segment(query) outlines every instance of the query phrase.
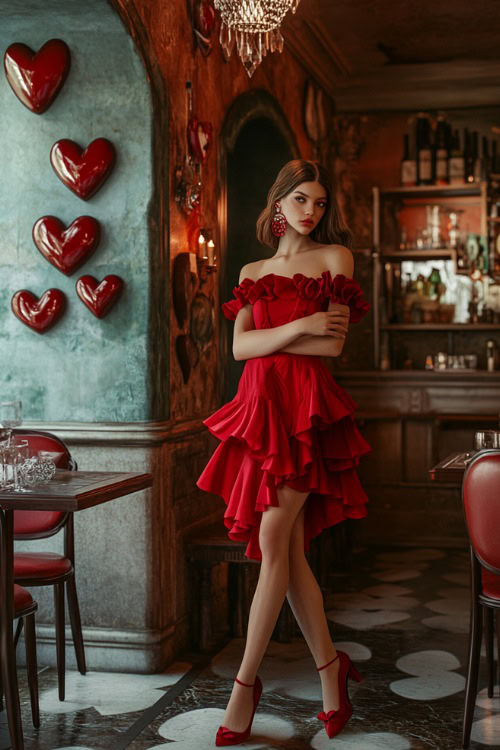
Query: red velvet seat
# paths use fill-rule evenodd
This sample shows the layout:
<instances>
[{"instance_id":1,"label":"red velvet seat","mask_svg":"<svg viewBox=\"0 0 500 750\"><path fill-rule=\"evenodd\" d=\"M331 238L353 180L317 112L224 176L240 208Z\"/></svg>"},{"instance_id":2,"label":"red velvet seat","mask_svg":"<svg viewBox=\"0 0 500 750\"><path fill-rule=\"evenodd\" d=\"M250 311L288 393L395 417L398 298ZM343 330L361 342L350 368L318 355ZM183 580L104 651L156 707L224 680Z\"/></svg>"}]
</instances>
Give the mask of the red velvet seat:
<instances>
[{"instance_id":1,"label":"red velvet seat","mask_svg":"<svg viewBox=\"0 0 500 750\"><path fill-rule=\"evenodd\" d=\"M55 553L47 552L38 553L15 553L14 558L14 575L16 579L37 578L58 578L65 575L72 574L73 568L70 560L63 555Z\"/></svg>"},{"instance_id":2,"label":"red velvet seat","mask_svg":"<svg viewBox=\"0 0 500 750\"><path fill-rule=\"evenodd\" d=\"M19 616L22 611L29 608L33 605L34 601L32 596L29 591L18 585L14 583L14 610L15 616Z\"/></svg>"},{"instance_id":3,"label":"red velvet seat","mask_svg":"<svg viewBox=\"0 0 500 750\"><path fill-rule=\"evenodd\" d=\"M69 614L77 664L79 670L82 675L86 673L85 657L80 615L75 579L75 562L73 513L46 511L14 511L14 540L33 540L47 538L63 530L64 534L64 555L48 552L14 552L14 580L24 586L32 587L54 585L55 608L56 612L55 620L59 699L64 701L65 691L65 589L67 593ZM59 469L76 470L76 464L64 442L52 433L25 429L17 429L12 432L29 441L30 451L34 455L42 450L48 453ZM17 644L22 628L21 620L16 631L15 641Z\"/></svg>"},{"instance_id":4,"label":"red velvet seat","mask_svg":"<svg viewBox=\"0 0 500 750\"><path fill-rule=\"evenodd\" d=\"M471 546L471 580L472 592L471 625L463 727L463 747L467 748L469 744L477 692L484 614L486 655L488 667L488 696L493 698L494 670L493 643L494 615L496 611L497 634L500 643L500 450L482 450L473 459L467 468L463 479L462 492L465 519Z\"/></svg>"},{"instance_id":5,"label":"red velvet seat","mask_svg":"<svg viewBox=\"0 0 500 750\"><path fill-rule=\"evenodd\" d=\"M497 599L500 607L500 575L495 574L483 568L481 572L482 574L482 592L484 596L493 600ZM499 545L500 543L500 532L499 534Z\"/></svg>"}]
</instances>

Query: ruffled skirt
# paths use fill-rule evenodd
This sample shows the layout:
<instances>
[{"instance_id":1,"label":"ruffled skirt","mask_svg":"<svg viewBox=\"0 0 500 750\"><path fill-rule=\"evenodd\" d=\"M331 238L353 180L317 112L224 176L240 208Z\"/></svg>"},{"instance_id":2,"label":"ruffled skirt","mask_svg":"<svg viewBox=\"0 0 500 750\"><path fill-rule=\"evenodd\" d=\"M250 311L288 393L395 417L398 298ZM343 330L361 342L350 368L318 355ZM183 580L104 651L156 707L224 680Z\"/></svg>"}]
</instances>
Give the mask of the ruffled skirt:
<instances>
[{"instance_id":1,"label":"ruffled skirt","mask_svg":"<svg viewBox=\"0 0 500 750\"><path fill-rule=\"evenodd\" d=\"M368 499L355 472L360 456L372 449L359 432L352 415L358 405L335 381L320 357L281 353L247 360L239 384L236 396L204 421L210 432L221 441L196 483L199 488L222 497L226 505L224 520L230 539L247 543L246 556L258 560L262 559L259 543L259 532L262 513L272 506L279 506L277 490L285 484L298 491L309 493L305 506L304 531L304 548L308 552L311 540L324 529L348 518L361 518L365 516Z\"/></svg>"}]
</instances>

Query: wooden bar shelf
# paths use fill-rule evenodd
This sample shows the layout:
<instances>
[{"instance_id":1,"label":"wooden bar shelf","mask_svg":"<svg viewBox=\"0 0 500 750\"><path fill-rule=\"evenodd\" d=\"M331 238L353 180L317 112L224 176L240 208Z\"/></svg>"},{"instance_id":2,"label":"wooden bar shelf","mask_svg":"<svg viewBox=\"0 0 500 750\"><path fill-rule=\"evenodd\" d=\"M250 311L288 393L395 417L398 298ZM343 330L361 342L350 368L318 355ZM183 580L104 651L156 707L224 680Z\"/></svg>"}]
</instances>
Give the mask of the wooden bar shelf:
<instances>
[{"instance_id":1,"label":"wooden bar shelf","mask_svg":"<svg viewBox=\"0 0 500 750\"><path fill-rule=\"evenodd\" d=\"M500 331L500 324L496 323L479 323L475 324L449 323L421 323L405 324L389 324L380 326L380 330L397 331L395 330L408 331L436 331L440 330L447 331L465 331L469 332L478 331Z\"/></svg>"},{"instance_id":2,"label":"wooden bar shelf","mask_svg":"<svg viewBox=\"0 0 500 750\"><path fill-rule=\"evenodd\" d=\"M380 252L379 256L381 261L399 262L406 261L418 261L446 259L454 260L456 257L456 252L455 248L427 248L420 250L404 250L388 252Z\"/></svg>"},{"instance_id":3,"label":"wooden bar shelf","mask_svg":"<svg viewBox=\"0 0 500 750\"><path fill-rule=\"evenodd\" d=\"M447 196L453 197L460 196L478 196L482 193L480 183L472 183L461 185L426 185L407 187L400 187L384 188L380 189L380 194L386 196L418 197Z\"/></svg>"}]
</instances>

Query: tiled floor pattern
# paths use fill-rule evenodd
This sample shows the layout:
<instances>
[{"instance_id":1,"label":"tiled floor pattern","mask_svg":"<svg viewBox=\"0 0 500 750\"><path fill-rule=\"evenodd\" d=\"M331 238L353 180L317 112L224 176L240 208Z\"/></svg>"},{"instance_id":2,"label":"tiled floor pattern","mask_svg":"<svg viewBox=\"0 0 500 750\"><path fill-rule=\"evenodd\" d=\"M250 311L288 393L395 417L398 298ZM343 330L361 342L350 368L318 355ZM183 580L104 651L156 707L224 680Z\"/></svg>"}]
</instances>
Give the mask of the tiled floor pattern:
<instances>
[{"instance_id":1,"label":"tiled floor pattern","mask_svg":"<svg viewBox=\"0 0 500 750\"><path fill-rule=\"evenodd\" d=\"M332 575L332 592L326 596L327 613L337 646L348 652L366 678L362 684L350 683L355 714L341 735L330 741L315 714L322 709L319 679L304 641L297 638L290 644L271 643L259 673L265 686L250 742L240 746L252 750L297 750L334 748L338 750L459 750L461 734L469 619L469 576L467 552L426 549L357 550L352 575ZM118 737L151 705L192 666L188 657L171 666L165 674L149 676L91 672L84 678L77 673L67 673L66 700L62 704L57 697L55 670L40 668L42 726L38 731L32 729L24 670L19 669L27 750L110 750ZM214 737L221 720L243 649L241 639L230 642L175 701L129 746L130 750L201 750L214 746ZM485 671L483 662L470 750L500 746L500 699L497 686L494 699L488 699L484 690ZM0 750L10 746L0 739Z\"/></svg>"}]
</instances>

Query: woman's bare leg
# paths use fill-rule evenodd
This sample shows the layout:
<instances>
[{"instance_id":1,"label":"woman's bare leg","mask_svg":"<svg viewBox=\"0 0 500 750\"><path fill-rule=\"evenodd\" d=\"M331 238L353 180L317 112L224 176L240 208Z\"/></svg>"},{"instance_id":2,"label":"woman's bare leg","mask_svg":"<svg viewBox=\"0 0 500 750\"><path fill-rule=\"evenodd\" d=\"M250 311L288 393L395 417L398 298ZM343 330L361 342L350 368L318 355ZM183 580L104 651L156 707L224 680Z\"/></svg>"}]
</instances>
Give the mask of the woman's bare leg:
<instances>
[{"instance_id":1,"label":"woman's bare leg","mask_svg":"<svg viewBox=\"0 0 500 750\"><path fill-rule=\"evenodd\" d=\"M262 553L262 562L258 581L250 611L244 655L237 677L244 683L253 684L261 662L267 647L287 592L289 581L289 556L290 534L296 518L309 493L300 493L285 485L277 490L280 507L269 507L262 515L259 537L259 543ZM252 689L235 684L223 719L222 725L235 731L243 731L247 727L253 708Z\"/></svg>"},{"instance_id":2,"label":"woman's bare leg","mask_svg":"<svg viewBox=\"0 0 500 750\"><path fill-rule=\"evenodd\" d=\"M336 650L331 639L324 607L323 595L305 556L304 549L304 506L297 517L293 526L290 538L289 571L289 586L287 594L287 598L297 621L318 667L330 662L336 655ZM339 660L329 667L319 672L322 684L323 702L324 711L339 708L338 678Z\"/></svg>"}]
</instances>

